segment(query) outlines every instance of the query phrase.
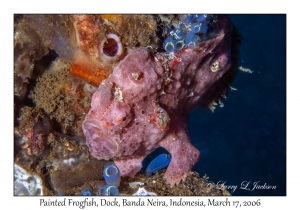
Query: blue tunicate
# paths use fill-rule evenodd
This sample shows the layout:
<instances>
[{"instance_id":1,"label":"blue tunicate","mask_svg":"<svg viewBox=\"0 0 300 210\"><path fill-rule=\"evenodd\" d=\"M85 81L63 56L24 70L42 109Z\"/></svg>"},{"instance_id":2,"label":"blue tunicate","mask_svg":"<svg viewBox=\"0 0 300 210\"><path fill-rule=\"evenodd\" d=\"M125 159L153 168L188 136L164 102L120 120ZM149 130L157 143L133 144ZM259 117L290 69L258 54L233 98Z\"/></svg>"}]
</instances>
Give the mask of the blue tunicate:
<instances>
[{"instance_id":1,"label":"blue tunicate","mask_svg":"<svg viewBox=\"0 0 300 210\"><path fill-rule=\"evenodd\" d=\"M174 39L173 41L172 37L168 37L163 43L163 45L164 49L168 52L173 52L175 47L174 44Z\"/></svg>"},{"instance_id":2,"label":"blue tunicate","mask_svg":"<svg viewBox=\"0 0 300 210\"><path fill-rule=\"evenodd\" d=\"M175 41L174 48L176 50L180 50L185 46L184 39L179 39Z\"/></svg>"},{"instance_id":3,"label":"blue tunicate","mask_svg":"<svg viewBox=\"0 0 300 210\"><path fill-rule=\"evenodd\" d=\"M146 170L146 176L150 176L153 173L168 166L171 160L171 158L169 154L162 154L158 156L153 160L151 161Z\"/></svg>"},{"instance_id":4,"label":"blue tunicate","mask_svg":"<svg viewBox=\"0 0 300 210\"><path fill-rule=\"evenodd\" d=\"M200 27L200 31L198 32L202 33L206 33L208 29L208 25L206 23L202 23L202 25Z\"/></svg>"},{"instance_id":5,"label":"blue tunicate","mask_svg":"<svg viewBox=\"0 0 300 210\"><path fill-rule=\"evenodd\" d=\"M180 28L176 28L172 30L171 29L170 35L176 39L182 39L183 37L183 30Z\"/></svg>"},{"instance_id":6,"label":"blue tunicate","mask_svg":"<svg viewBox=\"0 0 300 210\"><path fill-rule=\"evenodd\" d=\"M119 195L119 191L118 188L112 185L105 185L100 191L100 195L103 196L117 196Z\"/></svg>"},{"instance_id":7,"label":"blue tunicate","mask_svg":"<svg viewBox=\"0 0 300 210\"><path fill-rule=\"evenodd\" d=\"M111 164L106 164L103 171L103 176L105 180L108 185L113 185L117 187L119 186L120 180L120 172L118 168L114 163L109 163Z\"/></svg>"},{"instance_id":8,"label":"blue tunicate","mask_svg":"<svg viewBox=\"0 0 300 210\"><path fill-rule=\"evenodd\" d=\"M189 49L195 49L196 46L198 42L198 38L194 32L190 31L189 31L186 36L185 40L185 44L187 45Z\"/></svg>"},{"instance_id":9,"label":"blue tunicate","mask_svg":"<svg viewBox=\"0 0 300 210\"><path fill-rule=\"evenodd\" d=\"M207 16L206 14L199 14L195 16L197 17L196 21L201 21L199 22L206 20Z\"/></svg>"},{"instance_id":10,"label":"blue tunicate","mask_svg":"<svg viewBox=\"0 0 300 210\"><path fill-rule=\"evenodd\" d=\"M189 15L182 15L181 20L178 25L176 23L174 28L170 31L169 29L168 31L170 36L166 38L163 43L163 46L166 51L170 53L175 51L176 50L180 50L184 48L184 46L188 46L189 49L195 49L200 40L200 36L202 41L204 40L203 35L207 33L209 20L211 19L211 16L204 14L191 14Z\"/></svg>"},{"instance_id":11,"label":"blue tunicate","mask_svg":"<svg viewBox=\"0 0 300 210\"><path fill-rule=\"evenodd\" d=\"M196 48L196 43L195 42L191 42L187 44L188 48L192 50Z\"/></svg>"},{"instance_id":12,"label":"blue tunicate","mask_svg":"<svg viewBox=\"0 0 300 210\"><path fill-rule=\"evenodd\" d=\"M179 29L182 29L180 30L185 31L187 27L184 23L180 23L179 25Z\"/></svg>"},{"instance_id":13,"label":"blue tunicate","mask_svg":"<svg viewBox=\"0 0 300 210\"><path fill-rule=\"evenodd\" d=\"M82 196L92 196L92 192L88 189L87 189L82 192Z\"/></svg>"},{"instance_id":14,"label":"blue tunicate","mask_svg":"<svg viewBox=\"0 0 300 210\"><path fill-rule=\"evenodd\" d=\"M199 22L195 22L197 23L193 23L191 26L191 31L194 33L198 33L200 30L200 24L202 23Z\"/></svg>"},{"instance_id":15,"label":"blue tunicate","mask_svg":"<svg viewBox=\"0 0 300 210\"><path fill-rule=\"evenodd\" d=\"M191 24L195 16L196 15L191 14L190 16L189 14L187 21L186 22L187 24Z\"/></svg>"}]
</instances>

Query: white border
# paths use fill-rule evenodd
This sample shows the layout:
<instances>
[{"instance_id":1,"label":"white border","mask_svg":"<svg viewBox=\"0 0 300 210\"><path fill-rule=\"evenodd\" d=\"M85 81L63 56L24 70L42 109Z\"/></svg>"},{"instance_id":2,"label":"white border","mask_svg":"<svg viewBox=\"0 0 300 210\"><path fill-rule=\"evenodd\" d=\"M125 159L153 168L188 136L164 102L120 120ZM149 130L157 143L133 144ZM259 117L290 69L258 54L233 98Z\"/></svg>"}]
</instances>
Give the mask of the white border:
<instances>
[{"instance_id":1,"label":"white border","mask_svg":"<svg viewBox=\"0 0 300 210\"><path fill-rule=\"evenodd\" d=\"M12 186L13 180L13 72L13 14L16 13L152 13L231 13L239 14L244 13L287 13L287 69L287 114L287 165L288 169L287 174L287 197L234 197L229 199L234 200L250 200L261 199L263 207L292 207L297 205L299 190L298 191L299 183L296 178L299 174L299 132L299 114L300 104L298 99L300 94L299 81L299 35L298 31L299 25L298 5L285 1L268 1L257 0L245 1L235 0L227 1L223 0L205 1L196 0L188 1L163 1L159 0L143 1L139 0L111 1L90 1L86 0L82 1L69 1L53 0L49 1L17 0L12 1L1 1L0 5L1 11L1 31L0 35L1 45L1 72L3 76L0 84L1 96L1 140L1 179L2 181L0 190L1 199L0 203L1 209L17 209L15 207L27 207L31 209L40 209L39 204L40 197L13 197L13 190ZM185 201L196 197L184 197ZM77 208L65 207L64 209L79 209ZM161 197L158 199L170 199L167 197ZM142 207L134 207L133 210ZM76 199L81 199L78 197L72 197ZM219 197L216 199L224 199Z\"/></svg>"}]
</instances>

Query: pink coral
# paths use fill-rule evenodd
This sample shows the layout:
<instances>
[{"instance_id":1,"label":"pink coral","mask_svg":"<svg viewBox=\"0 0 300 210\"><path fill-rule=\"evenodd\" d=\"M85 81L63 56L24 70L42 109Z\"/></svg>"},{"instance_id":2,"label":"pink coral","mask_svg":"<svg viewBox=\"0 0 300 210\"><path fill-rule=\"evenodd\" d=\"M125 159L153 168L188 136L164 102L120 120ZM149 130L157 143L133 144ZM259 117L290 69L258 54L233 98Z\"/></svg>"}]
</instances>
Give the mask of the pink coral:
<instances>
[{"instance_id":1,"label":"pink coral","mask_svg":"<svg viewBox=\"0 0 300 210\"><path fill-rule=\"evenodd\" d=\"M215 37L198 44L194 50L184 49L171 54L167 53L158 53L154 55L145 49L138 49L130 53L115 67L111 76L103 81L92 97L91 108L83 123L83 130L91 153L95 158L108 160L112 159L119 168L122 176L134 176L141 168L143 159L156 148L163 147L168 150L172 157L171 162L165 175L166 180L172 185L181 181L198 161L200 153L191 143L187 130L187 119L189 111L201 104L207 105L212 102L207 94L220 89L215 85L220 83L228 88L229 84L221 80L225 73L230 69L231 61L231 27L229 19L225 16L221 16L215 28L216 32ZM215 95L224 95L224 91Z\"/></svg>"}]
</instances>

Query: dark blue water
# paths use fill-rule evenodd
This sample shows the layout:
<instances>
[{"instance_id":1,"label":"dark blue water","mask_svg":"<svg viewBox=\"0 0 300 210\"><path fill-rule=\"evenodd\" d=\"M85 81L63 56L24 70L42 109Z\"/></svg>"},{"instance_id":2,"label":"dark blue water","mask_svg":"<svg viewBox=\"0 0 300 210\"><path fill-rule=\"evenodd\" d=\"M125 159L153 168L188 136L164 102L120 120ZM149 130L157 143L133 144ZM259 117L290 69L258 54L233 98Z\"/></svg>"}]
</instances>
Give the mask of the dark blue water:
<instances>
[{"instance_id":1,"label":"dark blue water","mask_svg":"<svg viewBox=\"0 0 300 210\"><path fill-rule=\"evenodd\" d=\"M232 85L238 91L231 91L223 102L225 106L221 108L216 108L214 113L208 110L198 108L189 115L189 133L194 145L200 150L200 160L194 169L202 176L206 173L212 182L226 182L225 186L238 186L232 195L286 195L286 15L231 15L231 19L244 38L240 50L240 65L253 70L252 75L239 71ZM253 183L258 181L258 185L276 186L276 189L253 189ZM247 189L239 189L242 183L249 183Z\"/></svg>"}]
</instances>

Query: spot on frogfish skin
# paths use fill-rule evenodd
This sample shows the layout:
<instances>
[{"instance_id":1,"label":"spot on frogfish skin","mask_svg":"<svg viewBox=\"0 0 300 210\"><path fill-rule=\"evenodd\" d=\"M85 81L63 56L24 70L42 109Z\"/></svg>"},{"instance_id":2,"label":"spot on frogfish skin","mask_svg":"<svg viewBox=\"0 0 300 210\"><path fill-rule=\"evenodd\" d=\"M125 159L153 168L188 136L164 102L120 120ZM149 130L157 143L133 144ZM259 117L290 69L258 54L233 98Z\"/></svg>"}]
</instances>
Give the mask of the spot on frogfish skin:
<instances>
[{"instance_id":1,"label":"spot on frogfish skin","mask_svg":"<svg viewBox=\"0 0 300 210\"><path fill-rule=\"evenodd\" d=\"M210 65L210 70L213 72L218 72L216 71L220 70L220 62L217 60L213 61Z\"/></svg>"},{"instance_id":2,"label":"spot on frogfish skin","mask_svg":"<svg viewBox=\"0 0 300 210\"><path fill-rule=\"evenodd\" d=\"M158 127L163 131L166 131L168 127L170 120L169 114L168 114L166 110L165 110L156 103L158 102L152 101L152 105L154 108L154 113L151 115L150 120Z\"/></svg>"}]
</instances>

